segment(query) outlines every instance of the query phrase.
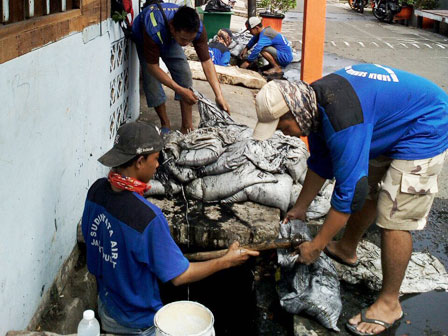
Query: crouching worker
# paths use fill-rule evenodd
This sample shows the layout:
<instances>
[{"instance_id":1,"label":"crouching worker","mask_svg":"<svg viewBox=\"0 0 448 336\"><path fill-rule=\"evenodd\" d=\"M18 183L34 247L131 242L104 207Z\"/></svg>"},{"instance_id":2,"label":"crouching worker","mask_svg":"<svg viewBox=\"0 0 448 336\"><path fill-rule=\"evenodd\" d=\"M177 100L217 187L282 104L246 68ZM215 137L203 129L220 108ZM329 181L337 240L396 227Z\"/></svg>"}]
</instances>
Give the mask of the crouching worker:
<instances>
[{"instance_id":1,"label":"crouching worker","mask_svg":"<svg viewBox=\"0 0 448 336\"><path fill-rule=\"evenodd\" d=\"M307 174L300 194L294 206L286 215L285 222L291 219L304 219L308 207L321 188L325 180L335 178L335 187L331 201L331 208L320 230L313 240L299 245L299 261L306 264L313 263L323 250L329 257L350 267L355 267L357 262L356 248L368 226L375 221L381 230L381 252L383 279L382 288L376 301L369 307L350 319L346 326L350 332L359 335L377 335L390 327L404 315L399 300L399 291L412 251L412 239L410 231L424 229L437 189L437 179L442 169L448 146L448 96L440 87L421 77L397 69L371 64L363 64L344 68L309 85L303 82L295 83L277 80L269 82L261 89L256 98L258 120L253 137L260 140L269 138L278 129L291 136L308 136L310 151ZM337 242L330 241L347 224L343 237Z\"/></svg>"},{"instance_id":2,"label":"crouching worker","mask_svg":"<svg viewBox=\"0 0 448 336\"><path fill-rule=\"evenodd\" d=\"M247 68L252 62L256 61L259 55L263 56L271 65L272 68L262 73L266 75L270 75L283 74L282 67L286 67L293 60L292 50L288 42L284 36L270 27L264 28L259 17L251 17L246 22L246 27L253 36L241 53L242 58L246 57L249 50L253 47L252 53L248 56L246 61L241 64L241 68Z\"/></svg>"},{"instance_id":3,"label":"crouching worker","mask_svg":"<svg viewBox=\"0 0 448 336\"><path fill-rule=\"evenodd\" d=\"M98 307L102 330L115 334L138 335L151 335L155 333L153 322L154 315L162 307L157 280L164 282L170 281L176 286L200 280L218 271L242 264L251 256L258 256L258 252L239 248L238 243L233 243L224 257L207 261L191 263L185 258L171 236L167 221L160 209L143 197L143 193L149 188L147 184L154 174L158 166L159 152L162 148L162 139L156 126L139 122L130 122L119 128L114 147L98 160L105 166L112 167L107 178L101 178L94 183L88 192L82 220L82 229L87 248L87 263L89 271L96 277L98 289Z\"/></svg>"},{"instance_id":4,"label":"crouching worker","mask_svg":"<svg viewBox=\"0 0 448 336\"><path fill-rule=\"evenodd\" d=\"M231 58L231 54L229 48L229 46L232 42L233 33L227 28L223 28L218 31L215 41L209 43L209 53L213 63L216 65L224 66L228 66Z\"/></svg>"}]
</instances>

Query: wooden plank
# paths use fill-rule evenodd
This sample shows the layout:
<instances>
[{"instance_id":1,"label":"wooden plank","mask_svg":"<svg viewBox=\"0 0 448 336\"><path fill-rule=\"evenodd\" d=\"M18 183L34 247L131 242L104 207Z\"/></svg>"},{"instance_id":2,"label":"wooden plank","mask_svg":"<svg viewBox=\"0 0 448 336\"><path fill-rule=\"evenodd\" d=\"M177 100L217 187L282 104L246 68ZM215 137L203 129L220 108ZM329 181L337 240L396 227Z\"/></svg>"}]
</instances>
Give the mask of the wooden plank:
<instances>
[{"instance_id":1,"label":"wooden plank","mask_svg":"<svg viewBox=\"0 0 448 336\"><path fill-rule=\"evenodd\" d=\"M82 0L80 9L74 9L66 12L47 15L11 24L0 26L0 64L29 52L44 45L58 40L75 31L81 31L87 26L99 23L109 17L110 13L110 0ZM46 0L42 0L44 4Z\"/></svg>"},{"instance_id":2,"label":"wooden plank","mask_svg":"<svg viewBox=\"0 0 448 336\"><path fill-rule=\"evenodd\" d=\"M73 0L66 0L66 7L67 11L71 9L73 9Z\"/></svg>"},{"instance_id":3,"label":"wooden plank","mask_svg":"<svg viewBox=\"0 0 448 336\"><path fill-rule=\"evenodd\" d=\"M10 0L9 3L9 11L10 17L8 23L11 23L21 21L25 19L25 8L24 4L25 0Z\"/></svg>"},{"instance_id":4,"label":"wooden plank","mask_svg":"<svg viewBox=\"0 0 448 336\"><path fill-rule=\"evenodd\" d=\"M72 19L81 17L81 11L78 9L74 10L63 13L45 16L15 23L8 25L0 26L0 40L4 39L12 35L16 36L24 31L39 30L46 27L45 26L53 24L53 23Z\"/></svg>"}]
</instances>

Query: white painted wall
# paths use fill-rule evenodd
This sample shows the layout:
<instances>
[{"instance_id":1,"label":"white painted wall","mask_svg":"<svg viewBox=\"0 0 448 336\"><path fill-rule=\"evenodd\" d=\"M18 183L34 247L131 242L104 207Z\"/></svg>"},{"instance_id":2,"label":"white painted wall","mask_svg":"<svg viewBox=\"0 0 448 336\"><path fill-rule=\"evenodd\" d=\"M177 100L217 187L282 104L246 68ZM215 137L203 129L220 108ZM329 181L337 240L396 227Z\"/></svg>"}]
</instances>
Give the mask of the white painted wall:
<instances>
[{"instance_id":1,"label":"white painted wall","mask_svg":"<svg viewBox=\"0 0 448 336\"><path fill-rule=\"evenodd\" d=\"M50 287L59 269L72 250L76 242L76 226L81 217L86 193L90 185L107 171L96 161L99 156L111 147L110 130L110 48L119 30L106 27L115 25L107 20L103 25L102 36L90 32L86 43L86 33L76 33L61 40L0 65L0 226L0 335L4 335L8 330L20 330L26 327L39 304L42 296ZM138 113L139 100L137 75L138 70L134 49L132 49L130 71L130 98L129 105L135 117Z\"/></svg>"}]
</instances>

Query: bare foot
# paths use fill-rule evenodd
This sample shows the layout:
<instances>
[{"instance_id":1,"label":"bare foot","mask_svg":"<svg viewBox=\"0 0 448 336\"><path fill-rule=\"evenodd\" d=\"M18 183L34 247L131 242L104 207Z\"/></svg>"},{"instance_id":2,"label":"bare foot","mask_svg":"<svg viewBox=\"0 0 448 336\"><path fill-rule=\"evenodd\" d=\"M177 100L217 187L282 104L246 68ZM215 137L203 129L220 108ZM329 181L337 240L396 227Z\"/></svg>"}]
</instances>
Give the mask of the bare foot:
<instances>
[{"instance_id":1,"label":"bare foot","mask_svg":"<svg viewBox=\"0 0 448 336\"><path fill-rule=\"evenodd\" d=\"M367 310L364 316L368 319L373 319L383 321L392 325L393 323L401 318L403 314L401 306L397 299L397 303L391 306L377 301L371 306ZM384 331L386 327L379 324L373 323L361 322L361 314L357 314L356 316L352 317L349 321L350 324L356 327L359 332L369 334L376 335Z\"/></svg>"},{"instance_id":2,"label":"bare foot","mask_svg":"<svg viewBox=\"0 0 448 336\"><path fill-rule=\"evenodd\" d=\"M331 241L326 247L327 250L332 254L338 257L344 261L345 263L354 265L357 263L358 259L356 253L356 249L355 252L354 252L345 248L344 250L344 246L337 241Z\"/></svg>"},{"instance_id":3,"label":"bare foot","mask_svg":"<svg viewBox=\"0 0 448 336\"><path fill-rule=\"evenodd\" d=\"M274 67L270 69L263 72L264 75L270 75L279 74L283 74L283 72L281 68L278 67Z\"/></svg>"},{"instance_id":4,"label":"bare foot","mask_svg":"<svg viewBox=\"0 0 448 336\"><path fill-rule=\"evenodd\" d=\"M187 134L193 131L195 129L192 127L181 127L181 130L180 130L182 134Z\"/></svg>"}]
</instances>

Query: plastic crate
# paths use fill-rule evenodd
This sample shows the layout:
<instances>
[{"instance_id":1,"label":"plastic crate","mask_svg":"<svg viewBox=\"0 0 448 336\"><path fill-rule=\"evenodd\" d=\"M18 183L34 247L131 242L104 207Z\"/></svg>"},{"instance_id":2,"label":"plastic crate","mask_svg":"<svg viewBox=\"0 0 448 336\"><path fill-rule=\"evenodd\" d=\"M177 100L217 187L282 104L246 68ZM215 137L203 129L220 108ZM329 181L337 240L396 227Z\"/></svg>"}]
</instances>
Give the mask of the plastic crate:
<instances>
[{"instance_id":1,"label":"plastic crate","mask_svg":"<svg viewBox=\"0 0 448 336\"><path fill-rule=\"evenodd\" d=\"M230 28L231 17L234 12L205 12L201 7L197 7L196 9L201 18L207 32L207 38L210 39L214 37L220 29L225 28Z\"/></svg>"}]
</instances>

